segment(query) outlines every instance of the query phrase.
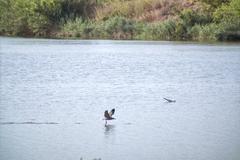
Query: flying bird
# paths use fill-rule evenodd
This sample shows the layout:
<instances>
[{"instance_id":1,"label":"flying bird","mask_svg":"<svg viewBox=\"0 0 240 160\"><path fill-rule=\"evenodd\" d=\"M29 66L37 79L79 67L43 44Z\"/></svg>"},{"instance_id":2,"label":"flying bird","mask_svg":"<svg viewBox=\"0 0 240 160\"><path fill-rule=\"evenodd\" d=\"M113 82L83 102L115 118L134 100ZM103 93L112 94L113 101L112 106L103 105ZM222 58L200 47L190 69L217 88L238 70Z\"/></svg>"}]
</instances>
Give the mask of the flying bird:
<instances>
[{"instance_id":1,"label":"flying bird","mask_svg":"<svg viewBox=\"0 0 240 160\"><path fill-rule=\"evenodd\" d=\"M177 101L175 100L168 99L166 98L162 98L165 99L167 102L172 103Z\"/></svg>"},{"instance_id":2,"label":"flying bird","mask_svg":"<svg viewBox=\"0 0 240 160\"><path fill-rule=\"evenodd\" d=\"M111 120L115 119L115 118L111 116L115 113L115 109L113 108L109 113L107 109L104 113L104 115L105 119L104 117L105 123L105 127L107 124L107 120Z\"/></svg>"}]
</instances>

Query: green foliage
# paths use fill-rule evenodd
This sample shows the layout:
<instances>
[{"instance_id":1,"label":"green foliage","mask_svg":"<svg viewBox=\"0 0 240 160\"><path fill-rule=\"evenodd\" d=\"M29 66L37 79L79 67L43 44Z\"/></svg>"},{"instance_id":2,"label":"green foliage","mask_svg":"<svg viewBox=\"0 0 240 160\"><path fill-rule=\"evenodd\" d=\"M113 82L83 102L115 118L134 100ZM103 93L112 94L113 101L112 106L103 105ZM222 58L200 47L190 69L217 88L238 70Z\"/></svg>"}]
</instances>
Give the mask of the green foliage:
<instances>
[{"instance_id":1,"label":"green foliage","mask_svg":"<svg viewBox=\"0 0 240 160\"><path fill-rule=\"evenodd\" d=\"M104 29L107 34L109 38L119 39L123 38L124 39L131 39L133 33L134 27L134 22L130 20L123 17L122 17L117 16L110 19L109 19L105 22Z\"/></svg>"},{"instance_id":2,"label":"green foliage","mask_svg":"<svg viewBox=\"0 0 240 160\"><path fill-rule=\"evenodd\" d=\"M192 28L193 26L198 25L204 25L210 22L211 20L211 18L209 18L208 14L201 12L194 11L190 9L184 9L180 14L179 19L176 20L176 33L177 39L185 40L186 39L191 39L192 35L191 36Z\"/></svg>"},{"instance_id":3,"label":"green foliage","mask_svg":"<svg viewBox=\"0 0 240 160\"><path fill-rule=\"evenodd\" d=\"M55 0L38 0L40 1L35 0L35 2L33 2L32 16L27 17L28 23L28 27L30 28L34 35L47 37L53 30L57 29L59 22L59 21L58 17L61 11L60 11L58 2Z\"/></svg>"},{"instance_id":4,"label":"green foliage","mask_svg":"<svg viewBox=\"0 0 240 160\"><path fill-rule=\"evenodd\" d=\"M222 40L239 40L240 38L240 33L239 35L240 29L240 0L232 0L229 4L225 4L218 8L214 13L214 18L215 22L219 24L220 27L221 25L222 31L223 32L219 33L219 39Z\"/></svg>"},{"instance_id":5,"label":"green foliage","mask_svg":"<svg viewBox=\"0 0 240 160\"><path fill-rule=\"evenodd\" d=\"M13 34L14 27L13 23L14 25L13 21L10 20L15 18L15 17L13 13L12 14L13 9L12 11L13 3L15 1L11 0L0 0L0 34L8 34L6 35L11 34L9 35Z\"/></svg>"},{"instance_id":6,"label":"green foliage","mask_svg":"<svg viewBox=\"0 0 240 160\"><path fill-rule=\"evenodd\" d=\"M240 39L240 0L185 0L181 1L169 0L0 0L0 35L7 35L29 36L52 37L66 38L101 39L128 39L151 40L229 40Z\"/></svg>"},{"instance_id":7,"label":"green foliage","mask_svg":"<svg viewBox=\"0 0 240 160\"><path fill-rule=\"evenodd\" d=\"M223 5L214 12L214 18L215 22L220 23L227 29L235 30L239 30L240 28L240 0L232 0L229 5L227 4Z\"/></svg>"},{"instance_id":8,"label":"green foliage","mask_svg":"<svg viewBox=\"0 0 240 160\"><path fill-rule=\"evenodd\" d=\"M61 11L60 4L58 1L54 0L39 0L41 1L36 1L35 5L36 5L35 9L34 10L35 13L40 16L46 17L49 21L49 22L54 23L58 23L60 20Z\"/></svg>"},{"instance_id":9,"label":"green foliage","mask_svg":"<svg viewBox=\"0 0 240 160\"><path fill-rule=\"evenodd\" d=\"M0 26L2 33L4 30L7 34L22 35L32 34L30 29L28 25L28 17L30 17L32 16L33 6L31 1L29 0L22 1L20 0L5 0L7 1L1 0L0 3L0 7L1 11L0 20Z\"/></svg>"},{"instance_id":10,"label":"green foliage","mask_svg":"<svg viewBox=\"0 0 240 160\"><path fill-rule=\"evenodd\" d=\"M152 34L153 38L151 39L156 40L173 40L177 37L175 37L176 23L172 20L167 20L161 23L153 24L152 27L153 27L152 30Z\"/></svg>"},{"instance_id":11,"label":"green foliage","mask_svg":"<svg viewBox=\"0 0 240 160\"><path fill-rule=\"evenodd\" d=\"M192 40L200 40L199 36L200 38L200 32L202 28L202 26L197 24L193 26L189 31L190 32L188 32L191 37Z\"/></svg>"},{"instance_id":12,"label":"green foliage","mask_svg":"<svg viewBox=\"0 0 240 160\"><path fill-rule=\"evenodd\" d=\"M202 41L206 40L215 41L218 39L219 34L220 34L222 29L221 28L220 26L214 23L209 24L204 26L203 25L199 33L199 35L198 39Z\"/></svg>"},{"instance_id":13,"label":"green foliage","mask_svg":"<svg viewBox=\"0 0 240 160\"><path fill-rule=\"evenodd\" d=\"M27 35L44 36L51 36L51 33L58 30L59 26L64 23L68 20L72 20L78 17L85 18L89 17L93 11L96 4L96 0L0 0L0 7L1 11L0 20L0 28L2 33L9 34L27 36Z\"/></svg>"},{"instance_id":14,"label":"green foliage","mask_svg":"<svg viewBox=\"0 0 240 160\"><path fill-rule=\"evenodd\" d=\"M64 25L60 35L58 36L63 36L64 37L68 36L72 37L91 38L100 38L123 39L131 39L133 34L134 28L134 21L121 17L116 16L103 22L103 21L94 22L89 20L85 20L77 18L77 19L73 21L69 21Z\"/></svg>"},{"instance_id":15,"label":"green foliage","mask_svg":"<svg viewBox=\"0 0 240 160\"><path fill-rule=\"evenodd\" d=\"M84 21L80 18L77 18L77 19L73 21L71 20L69 21L63 26L62 35L58 35L60 36L71 37L78 37L85 38L87 39L92 37L92 32L95 28L94 29L94 24L92 22L88 21Z\"/></svg>"},{"instance_id":16,"label":"green foliage","mask_svg":"<svg viewBox=\"0 0 240 160\"><path fill-rule=\"evenodd\" d=\"M0 5L2 14L1 12L0 26L1 30L8 34L27 36L30 36L36 34L45 33L50 32L51 24L49 18L44 15L40 14L35 10L39 7L38 4L40 4L45 1L41 0L42 1L34 0L1 0L1 4ZM52 5L47 8L51 8L54 6ZM48 3L52 3L52 1L48 1Z\"/></svg>"},{"instance_id":17,"label":"green foliage","mask_svg":"<svg viewBox=\"0 0 240 160\"><path fill-rule=\"evenodd\" d=\"M183 10L180 14L180 18L182 19L185 26L192 26L196 24L200 24L200 25L209 23L210 21L211 23L211 17L209 17L209 15L205 13L200 12L200 14L198 11L194 11L190 9L187 9Z\"/></svg>"}]
</instances>

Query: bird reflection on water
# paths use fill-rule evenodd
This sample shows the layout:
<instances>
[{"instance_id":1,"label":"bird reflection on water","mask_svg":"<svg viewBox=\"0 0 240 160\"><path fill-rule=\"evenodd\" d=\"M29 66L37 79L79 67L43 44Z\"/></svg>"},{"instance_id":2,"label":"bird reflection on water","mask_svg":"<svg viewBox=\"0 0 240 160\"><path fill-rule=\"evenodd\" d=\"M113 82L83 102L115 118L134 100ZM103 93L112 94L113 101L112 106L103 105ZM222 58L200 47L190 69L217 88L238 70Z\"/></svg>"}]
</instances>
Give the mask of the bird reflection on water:
<instances>
[{"instance_id":1,"label":"bird reflection on water","mask_svg":"<svg viewBox=\"0 0 240 160\"><path fill-rule=\"evenodd\" d=\"M105 128L104 133L106 136L113 134L115 127L115 125L112 125L108 124L110 125L105 125L104 128Z\"/></svg>"}]
</instances>

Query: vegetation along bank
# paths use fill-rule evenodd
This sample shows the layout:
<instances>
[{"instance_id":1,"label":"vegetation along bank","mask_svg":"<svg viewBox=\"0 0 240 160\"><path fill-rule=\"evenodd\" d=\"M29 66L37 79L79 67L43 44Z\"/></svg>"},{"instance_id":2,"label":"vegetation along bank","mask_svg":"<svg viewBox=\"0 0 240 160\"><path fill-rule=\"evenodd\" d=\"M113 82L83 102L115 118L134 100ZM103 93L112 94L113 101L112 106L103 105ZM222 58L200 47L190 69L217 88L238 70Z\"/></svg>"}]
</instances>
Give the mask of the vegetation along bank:
<instances>
[{"instance_id":1,"label":"vegetation along bank","mask_svg":"<svg viewBox=\"0 0 240 160\"><path fill-rule=\"evenodd\" d=\"M91 39L118 39L141 40L183 40L206 41L227 41L240 40L240 0L0 0L0 35L7 36L37 37L54 38L68 38Z\"/></svg>"}]
</instances>

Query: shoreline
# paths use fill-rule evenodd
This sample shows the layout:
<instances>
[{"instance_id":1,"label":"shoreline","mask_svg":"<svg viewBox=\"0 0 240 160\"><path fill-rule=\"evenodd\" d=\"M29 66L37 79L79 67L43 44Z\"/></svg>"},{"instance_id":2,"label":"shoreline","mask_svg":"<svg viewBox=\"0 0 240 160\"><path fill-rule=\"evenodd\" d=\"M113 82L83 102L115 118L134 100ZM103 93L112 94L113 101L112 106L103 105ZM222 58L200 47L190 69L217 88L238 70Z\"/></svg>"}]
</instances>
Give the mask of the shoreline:
<instances>
[{"instance_id":1,"label":"shoreline","mask_svg":"<svg viewBox=\"0 0 240 160\"><path fill-rule=\"evenodd\" d=\"M30 37L12 36L6 36L0 35L0 38L4 38L21 39L28 39L45 40L54 40L58 41L62 40L67 41L98 41L105 42L109 41L116 42L128 42L135 43L133 42L142 43L148 42L153 43L160 43L158 42L165 43L177 43L194 44L209 44L207 45L216 44L239 44L240 42L240 41L203 41L185 40L146 40L128 39L90 39L72 38L65 38L47 37Z\"/></svg>"}]
</instances>

